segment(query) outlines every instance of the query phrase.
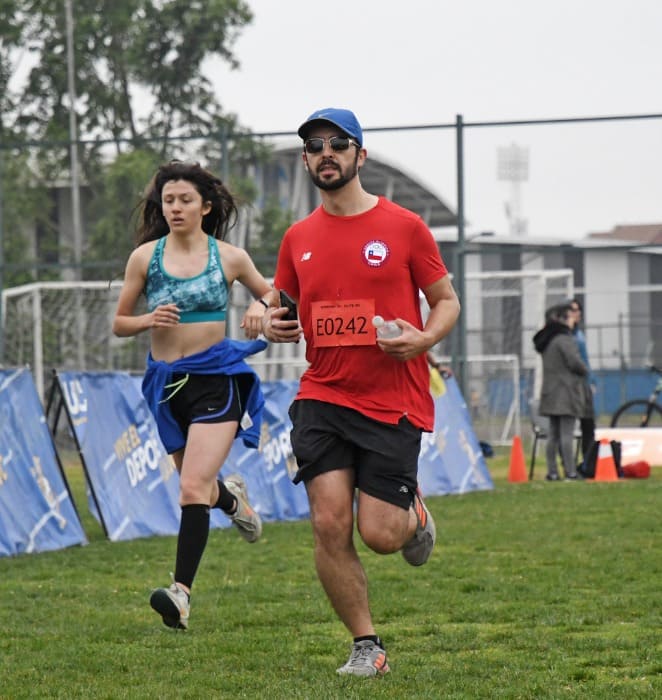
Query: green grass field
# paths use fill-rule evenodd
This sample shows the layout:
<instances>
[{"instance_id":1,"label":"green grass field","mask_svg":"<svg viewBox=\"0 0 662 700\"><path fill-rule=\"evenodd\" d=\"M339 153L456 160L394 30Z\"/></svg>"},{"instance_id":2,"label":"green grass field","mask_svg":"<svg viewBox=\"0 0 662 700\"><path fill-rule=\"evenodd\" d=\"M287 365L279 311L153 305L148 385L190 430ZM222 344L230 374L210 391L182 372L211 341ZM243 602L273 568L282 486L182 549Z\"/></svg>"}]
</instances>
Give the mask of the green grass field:
<instances>
[{"instance_id":1,"label":"green grass field","mask_svg":"<svg viewBox=\"0 0 662 700\"><path fill-rule=\"evenodd\" d=\"M611 484L543 482L507 483L507 454L488 460L495 482L495 491L428 499L440 531L436 551L426 566L413 570L399 555L379 556L360 548L370 581L374 620L389 652L392 672L382 679L339 678L334 671L348 656L350 639L325 600L313 568L309 522L266 523L261 542L248 546L234 530L213 531L194 589L190 631L179 633L164 627L147 602L151 588L167 584L174 565L175 538L154 538L110 544L87 512L80 467L70 466L67 471L91 544L56 552L0 559L0 698L267 698L271 700L351 698L662 698L662 548L659 541L662 506L662 468L654 469L652 479Z\"/></svg>"}]
</instances>

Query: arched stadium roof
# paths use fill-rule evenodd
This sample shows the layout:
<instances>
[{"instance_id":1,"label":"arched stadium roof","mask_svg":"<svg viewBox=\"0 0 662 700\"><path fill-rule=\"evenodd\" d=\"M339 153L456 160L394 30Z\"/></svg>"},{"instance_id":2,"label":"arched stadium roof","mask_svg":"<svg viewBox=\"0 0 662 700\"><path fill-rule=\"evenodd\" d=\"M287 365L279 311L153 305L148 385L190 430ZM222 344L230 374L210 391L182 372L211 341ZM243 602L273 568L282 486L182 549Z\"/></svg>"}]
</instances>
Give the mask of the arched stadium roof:
<instances>
[{"instance_id":1,"label":"arched stadium roof","mask_svg":"<svg viewBox=\"0 0 662 700\"><path fill-rule=\"evenodd\" d=\"M383 161L372 151L361 171L360 176L364 189L373 194L382 195L398 204L419 214L430 228L458 225L456 214L447 203L422 184L398 168ZM291 210L298 220L311 212L320 202L319 194L301 164L301 146L276 149L272 162L262 170L262 191L265 198L276 195L281 206Z\"/></svg>"}]
</instances>

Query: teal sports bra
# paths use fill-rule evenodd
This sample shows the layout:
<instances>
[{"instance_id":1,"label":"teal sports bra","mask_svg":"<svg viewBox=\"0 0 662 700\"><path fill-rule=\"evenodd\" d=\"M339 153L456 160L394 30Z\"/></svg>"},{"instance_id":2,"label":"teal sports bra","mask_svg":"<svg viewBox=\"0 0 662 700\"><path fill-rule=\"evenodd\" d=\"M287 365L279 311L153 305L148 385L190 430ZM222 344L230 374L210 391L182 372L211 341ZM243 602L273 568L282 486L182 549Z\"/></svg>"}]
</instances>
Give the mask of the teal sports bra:
<instances>
[{"instance_id":1,"label":"teal sports bra","mask_svg":"<svg viewBox=\"0 0 662 700\"><path fill-rule=\"evenodd\" d=\"M158 240L148 266L145 289L148 311L152 311L161 305L175 303L180 312L180 323L215 321L225 321L228 298L228 289L223 271L216 241L212 236L208 236L208 264L204 271L198 275L186 278L175 277L166 272L163 266L163 254L166 238L165 236Z\"/></svg>"}]
</instances>

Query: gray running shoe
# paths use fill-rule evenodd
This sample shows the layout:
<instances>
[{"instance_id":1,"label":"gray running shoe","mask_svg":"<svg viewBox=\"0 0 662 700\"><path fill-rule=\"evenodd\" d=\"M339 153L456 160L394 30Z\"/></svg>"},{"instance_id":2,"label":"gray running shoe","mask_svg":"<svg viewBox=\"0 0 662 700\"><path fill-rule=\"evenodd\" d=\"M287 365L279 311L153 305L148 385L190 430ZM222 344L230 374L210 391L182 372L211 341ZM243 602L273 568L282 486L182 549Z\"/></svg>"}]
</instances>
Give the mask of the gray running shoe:
<instances>
[{"instance_id":1,"label":"gray running shoe","mask_svg":"<svg viewBox=\"0 0 662 700\"><path fill-rule=\"evenodd\" d=\"M236 474L228 477L224 482L227 488L237 500L237 507L235 513L228 516L239 531L242 537L247 541L251 543L256 542L262 534L262 522L260 517L251 506L248 501L246 485L243 479L240 475Z\"/></svg>"},{"instance_id":2,"label":"gray running shoe","mask_svg":"<svg viewBox=\"0 0 662 700\"><path fill-rule=\"evenodd\" d=\"M371 677L384 675L390 671L385 651L375 643L369 640L365 640L353 644L351 653L347 663L336 670L339 675L351 675L367 677Z\"/></svg>"},{"instance_id":3,"label":"gray running shoe","mask_svg":"<svg viewBox=\"0 0 662 700\"><path fill-rule=\"evenodd\" d=\"M420 488L418 488L415 496L414 507L418 522L415 533L411 540L405 544L401 551L404 558L411 566L420 566L426 563L430 556L434 547L436 536L436 527L433 519L422 499Z\"/></svg>"},{"instance_id":4,"label":"gray running shoe","mask_svg":"<svg viewBox=\"0 0 662 700\"><path fill-rule=\"evenodd\" d=\"M190 606L189 595L177 583L173 581L169 588L160 588L153 591L150 598L150 604L153 609L162 616L163 621L166 626L177 629L188 629L188 625Z\"/></svg>"}]
</instances>

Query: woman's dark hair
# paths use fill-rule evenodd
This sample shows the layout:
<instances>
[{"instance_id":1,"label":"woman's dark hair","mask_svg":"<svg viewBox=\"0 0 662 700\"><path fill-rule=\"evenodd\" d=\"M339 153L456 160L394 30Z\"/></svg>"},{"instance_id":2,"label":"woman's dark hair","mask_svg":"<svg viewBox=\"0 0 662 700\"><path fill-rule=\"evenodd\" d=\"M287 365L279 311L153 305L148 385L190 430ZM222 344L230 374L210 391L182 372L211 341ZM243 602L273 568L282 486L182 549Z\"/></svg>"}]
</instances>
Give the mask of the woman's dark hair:
<instances>
[{"instance_id":1,"label":"woman's dark hair","mask_svg":"<svg viewBox=\"0 0 662 700\"><path fill-rule=\"evenodd\" d=\"M571 308L569 301L563 303L554 305L548 308L545 313L545 322L548 323L556 321L565 321Z\"/></svg>"},{"instance_id":2,"label":"woman's dark hair","mask_svg":"<svg viewBox=\"0 0 662 700\"><path fill-rule=\"evenodd\" d=\"M572 297L568 302L569 306L576 306L580 312L583 312L583 307L581 301L576 297Z\"/></svg>"},{"instance_id":3,"label":"woman's dark hair","mask_svg":"<svg viewBox=\"0 0 662 700\"><path fill-rule=\"evenodd\" d=\"M205 233L219 240L223 240L229 228L235 223L238 214L236 205L232 196L220 179L197 163L190 163L174 160L159 167L159 168L146 188L141 201L138 205L139 213L139 221L136 232L136 246L162 237L170 231L162 211L162 190L167 182L183 180L191 183L202 197L202 201L210 203L212 209L203 217L202 228Z\"/></svg>"}]
</instances>

